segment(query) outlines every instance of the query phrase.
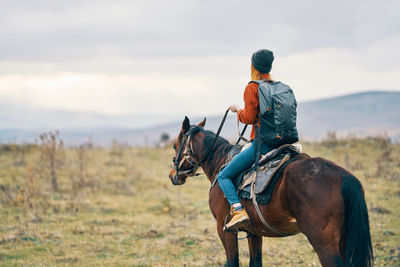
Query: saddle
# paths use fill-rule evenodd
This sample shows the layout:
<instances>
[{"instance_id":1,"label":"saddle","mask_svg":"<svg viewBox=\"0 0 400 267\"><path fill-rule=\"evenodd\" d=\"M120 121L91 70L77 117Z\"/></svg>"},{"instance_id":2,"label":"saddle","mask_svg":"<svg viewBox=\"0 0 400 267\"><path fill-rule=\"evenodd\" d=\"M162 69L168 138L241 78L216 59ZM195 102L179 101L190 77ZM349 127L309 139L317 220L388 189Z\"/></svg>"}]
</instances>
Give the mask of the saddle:
<instances>
[{"instance_id":1,"label":"saddle","mask_svg":"<svg viewBox=\"0 0 400 267\"><path fill-rule=\"evenodd\" d=\"M254 164L250 169L246 170L236 177L233 182L238 192L240 198L250 200L255 196L257 202L261 204L268 204L276 182L285 166L296 159L295 155L299 154L301 152L302 148L300 144L293 145L285 144L273 150L262 156L259 162L257 171L254 170ZM221 169L225 167L244 147L238 146L234 146L228 154L227 160Z\"/></svg>"}]
</instances>

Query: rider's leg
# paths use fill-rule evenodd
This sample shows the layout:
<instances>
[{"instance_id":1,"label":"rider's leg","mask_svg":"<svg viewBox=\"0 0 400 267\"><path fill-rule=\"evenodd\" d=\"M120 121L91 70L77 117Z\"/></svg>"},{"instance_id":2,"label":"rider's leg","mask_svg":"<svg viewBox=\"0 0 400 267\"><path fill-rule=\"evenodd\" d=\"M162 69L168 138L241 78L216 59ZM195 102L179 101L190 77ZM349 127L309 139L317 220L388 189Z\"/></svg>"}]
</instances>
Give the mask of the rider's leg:
<instances>
[{"instance_id":1,"label":"rider's leg","mask_svg":"<svg viewBox=\"0 0 400 267\"><path fill-rule=\"evenodd\" d=\"M227 225L228 228L235 228L248 221L249 218L246 212L243 208L238 197L236 189L233 184L232 179L236 177L242 172L247 169L251 167L255 160L255 146L254 141L251 146L245 150L241 152L222 170L218 176L218 180L221 188L227 198L228 201L231 206L231 212L232 218ZM261 153L266 153L271 150L265 145L261 145Z\"/></svg>"},{"instance_id":2,"label":"rider's leg","mask_svg":"<svg viewBox=\"0 0 400 267\"><path fill-rule=\"evenodd\" d=\"M232 179L248 168L253 164L255 159L255 155L254 144L248 147L248 148L241 152L221 171L218 176L218 180L219 184L227 199L230 205L235 207L236 209L238 205L241 207L239 198L237 194L236 189L233 184Z\"/></svg>"}]
</instances>

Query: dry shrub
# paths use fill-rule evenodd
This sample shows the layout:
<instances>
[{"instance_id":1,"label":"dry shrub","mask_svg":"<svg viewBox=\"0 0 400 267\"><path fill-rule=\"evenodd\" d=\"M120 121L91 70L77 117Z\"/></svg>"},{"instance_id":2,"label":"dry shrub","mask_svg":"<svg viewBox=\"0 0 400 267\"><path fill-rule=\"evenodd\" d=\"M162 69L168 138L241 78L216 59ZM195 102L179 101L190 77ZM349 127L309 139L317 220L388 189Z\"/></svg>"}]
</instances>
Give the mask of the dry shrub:
<instances>
[{"instance_id":1,"label":"dry shrub","mask_svg":"<svg viewBox=\"0 0 400 267\"><path fill-rule=\"evenodd\" d=\"M26 183L26 187L30 194L33 195L37 195L41 194L39 182L37 172L32 163L26 167L25 171Z\"/></svg>"},{"instance_id":2,"label":"dry shrub","mask_svg":"<svg viewBox=\"0 0 400 267\"><path fill-rule=\"evenodd\" d=\"M12 169L11 174L12 179L14 185L0 185L0 190L3 196L2 201L4 204L12 206L20 206L25 208L26 214L30 217L33 222L38 222L42 221L43 214L45 214L47 209L49 205L47 196L43 194L42 189L39 178L38 172L32 163L30 163L20 171L19 176L24 180L17 180L17 174L16 170Z\"/></svg>"},{"instance_id":3,"label":"dry shrub","mask_svg":"<svg viewBox=\"0 0 400 267\"><path fill-rule=\"evenodd\" d=\"M86 182L87 170L87 153L86 148L82 145L73 149L75 153L76 157L76 168L72 168L72 172L70 174L70 178L72 186L72 190L73 194L77 194L75 193L81 188L86 185L87 181Z\"/></svg>"},{"instance_id":4,"label":"dry shrub","mask_svg":"<svg viewBox=\"0 0 400 267\"><path fill-rule=\"evenodd\" d=\"M47 194L46 196L42 191L43 186L40 183L39 174L37 170L32 163L26 167L23 175L25 178L25 185L22 190L24 198L24 203L27 213L31 218L33 222L41 222L43 217L46 213L50 206Z\"/></svg>"},{"instance_id":5,"label":"dry shrub","mask_svg":"<svg viewBox=\"0 0 400 267\"><path fill-rule=\"evenodd\" d=\"M58 130L54 132L50 132L41 134L40 137L41 143L39 147L41 152L40 156L40 160L44 169L47 173L47 175L50 181L51 186L54 191L58 191L58 178L57 174L58 170L63 163L64 155L65 157L63 146L63 141L60 139Z\"/></svg>"},{"instance_id":6,"label":"dry shrub","mask_svg":"<svg viewBox=\"0 0 400 267\"><path fill-rule=\"evenodd\" d=\"M376 176L391 180L395 180L399 178L400 174L396 170L400 163L400 162L393 152L394 145L392 144L390 139L386 134L382 136L377 136L373 138L378 147L381 151L381 153L377 155L376 166Z\"/></svg>"}]
</instances>

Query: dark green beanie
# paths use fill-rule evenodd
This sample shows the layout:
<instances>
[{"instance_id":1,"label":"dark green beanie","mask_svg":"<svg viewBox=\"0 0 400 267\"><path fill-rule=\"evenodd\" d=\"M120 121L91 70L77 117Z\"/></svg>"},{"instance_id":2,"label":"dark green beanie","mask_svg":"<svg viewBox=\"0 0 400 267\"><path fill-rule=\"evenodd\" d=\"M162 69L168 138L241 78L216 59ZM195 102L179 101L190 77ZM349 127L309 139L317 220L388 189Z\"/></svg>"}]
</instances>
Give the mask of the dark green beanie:
<instances>
[{"instance_id":1,"label":"dark green beanie","mask_svg":"<svg viewBox=\"0 0 400 267\"><path fill-rule=\"evenodd\" d=\"M272 63L274 59L274 56L272 51L266 49L262 49L257 51L252 55L251 61L254 68L262 73L268 73L270 72L272 67Z\"/></svg>"}]
</instances>

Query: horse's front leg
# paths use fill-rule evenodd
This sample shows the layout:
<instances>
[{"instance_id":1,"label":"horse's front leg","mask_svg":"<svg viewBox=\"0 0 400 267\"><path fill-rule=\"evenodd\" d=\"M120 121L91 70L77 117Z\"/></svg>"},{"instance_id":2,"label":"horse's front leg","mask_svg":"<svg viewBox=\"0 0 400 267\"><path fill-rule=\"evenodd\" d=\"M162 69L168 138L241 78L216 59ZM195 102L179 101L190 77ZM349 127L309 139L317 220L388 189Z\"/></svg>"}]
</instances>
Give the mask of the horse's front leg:
<instances>
[{"instance_id":1,"label":"horse's front leg","mask_svg":"<svg viewBox=\"0 0 400 267\"><path fill-rule=\"evenodd\" d=\"M258 267L262 266L262 237L260 236L250 236L248 239L248 243L250 255L250 262L249 266L252 267Z\"/></svg>"},{"instance_id":2,"label":"horse's front leg","mask_svg":"<svg viewBox=\"0 0 400 267\"><path fill-rule=\"evenodd\" d=\"M221 223L217 221L217 231L225 249L227 260L227 266L232 267L238 267L239 265L239 258L238 241L237 234L230 232L224 232L223 229L223 220Z\"/></svg>"}]
</instances>

